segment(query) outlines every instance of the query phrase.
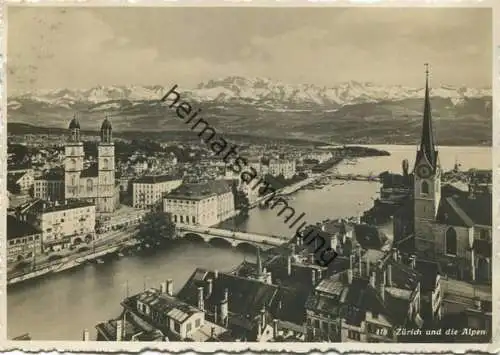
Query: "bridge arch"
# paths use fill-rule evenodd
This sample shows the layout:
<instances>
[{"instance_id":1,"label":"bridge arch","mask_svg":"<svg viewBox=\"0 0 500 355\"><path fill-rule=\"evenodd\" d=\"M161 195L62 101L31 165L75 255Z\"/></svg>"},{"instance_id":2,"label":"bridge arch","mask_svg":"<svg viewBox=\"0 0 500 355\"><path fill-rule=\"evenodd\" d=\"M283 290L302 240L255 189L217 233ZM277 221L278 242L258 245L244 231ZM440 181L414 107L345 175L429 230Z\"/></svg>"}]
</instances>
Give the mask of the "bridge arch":
<instances>
[{"instance_id":1,"label":"bridge arch","mask_svg":"<svg viewBox=\"0 0 500 355\"><path fill-rule=\"evenodd\" d=\"M253 251L257 250L258 246L256 244L249 242L244 242L246 241L238 242L237 240L236 248L239 249L247 251Z\"/></svg>"},{"instance_id":2,"label":"bridge arch","mask_svg":"<svg viewBox=\"0 0 500 355\"><path fill-rule=\"evenodd\" d=\"M188 241L199 242L205 242L205 237L204 239L201 235L194 233L190 232L186 232L183 237L184 237L184 239Z\"/></svg>"},{"instance_id":3,"label":"bridge arch","mask_svg":"<svg viewBox=\"0 0 500 355\"><path fill-rule=\"evenodd\" d=\"M208 242L213 245L216 246L225 246L223 247L231 246L229 247L234 246L232 242L232 241L226 239L222 237L212 237Z\"/></svg>"}]
</instances>

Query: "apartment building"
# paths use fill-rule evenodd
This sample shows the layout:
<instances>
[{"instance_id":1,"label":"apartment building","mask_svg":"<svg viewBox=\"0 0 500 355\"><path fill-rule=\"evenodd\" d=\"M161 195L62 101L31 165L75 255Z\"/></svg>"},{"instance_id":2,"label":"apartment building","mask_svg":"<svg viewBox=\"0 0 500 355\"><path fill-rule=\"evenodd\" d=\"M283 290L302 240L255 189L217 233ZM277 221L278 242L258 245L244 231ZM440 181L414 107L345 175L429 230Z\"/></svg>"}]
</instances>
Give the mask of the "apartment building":
<instances>
[{"instance_id":1,"label":"apartment building","mask_svg":"<svg viewBox=\"0 0 500 355\"><path fill-rule=\"evenodd\" d=\"M63 201L64 199L65 184L64 183L64 173L55 170L51 170L46 173L40 177L34 180L34 198L49 201Z\"/></svg>"},{"instance_id":2,"label":"apartment building","mask_svg":"<svg viewBox=\"0 0 500 355\"><path fill-rule=\"evenodd\" d=\"M134 208L148 208L156 204L161 202L163 196L178 187L182 184L182 179L168 175L163 175L159 176L145 176L135 180L132 183L132 203Z\"/></svg>"},{"instance_id":3,"label":"apartment building","mask_svg":"<svg viewBox=\"0 0 500 355\"><path fill-rule=\"evenodd\" d=\"M42 253L42 243L41 232L27 223L18 220L13 216L7 214L7 263L18 262L25 260L30 260L35 256Z\"/></svg>"},{"instance_id":4,"label":"apartment building","mask_svg":"<svg viewBox=\"0 0 500 355\"><path fill-rule=\"evenodd\" d=\"M282 175L284 178L289 179L295 175L296 171L296 164L295 160L279 159L270 159L268 166L268 174L273 176L277 176Z\"/></svg>"},{"instance_id":5,"label":"apartment building","mask_svg":"<svg viewBox=\"0 0 500 355\"><path fill-rule=\"evenodd\" d=\"M62 205L57 202L51 203L47 201L37 200L20 208L17 213L17 219L30 225L40 231L44 250L55 251L67 248L84 242L89 243L94 239L95 233L96 208L94 204L80 201L68 201Z\"/></svg>"}]
</instances>

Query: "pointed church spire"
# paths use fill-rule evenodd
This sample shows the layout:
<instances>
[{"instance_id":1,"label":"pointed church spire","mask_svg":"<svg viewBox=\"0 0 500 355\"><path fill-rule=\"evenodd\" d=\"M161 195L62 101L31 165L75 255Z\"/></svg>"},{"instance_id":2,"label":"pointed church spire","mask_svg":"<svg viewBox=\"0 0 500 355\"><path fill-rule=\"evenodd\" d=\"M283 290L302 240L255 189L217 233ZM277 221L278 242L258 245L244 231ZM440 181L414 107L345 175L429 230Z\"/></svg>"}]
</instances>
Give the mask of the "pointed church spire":
<instances>
[{"instance_id":1,"label":"pointed church spire","mask_svg":"<svg viewBox=\"0 0 500 355\"><path fill-rule=\"evenodd\" d=\"M432 120L430 100L429 85L429 64L425 63L426 82L425 91L425 100L424 107L423 124L421 141L420 150L425 156L430 164L435 168L436 158L436 151L434 142L434 138L432 124Z\"/></svg>"},{"instance_id":2,"label":"pointed church spire","mask_svg":"<svg viewBox=\"0 0 500 355\"><path fill-rule=\"evenodd\" d=\"M257 247L257 269L258 275L261 275L262 273L262 261L260 251L260 247Z\"/></svg>"}]
</instances>

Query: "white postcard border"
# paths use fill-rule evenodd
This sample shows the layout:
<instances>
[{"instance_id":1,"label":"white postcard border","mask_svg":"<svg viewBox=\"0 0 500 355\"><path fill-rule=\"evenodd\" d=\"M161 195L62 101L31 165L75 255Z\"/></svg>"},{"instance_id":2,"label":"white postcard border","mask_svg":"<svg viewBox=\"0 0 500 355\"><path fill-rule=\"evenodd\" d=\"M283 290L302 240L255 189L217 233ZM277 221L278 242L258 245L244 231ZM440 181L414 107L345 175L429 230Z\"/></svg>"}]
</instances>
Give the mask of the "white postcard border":
<instances>
[{"instance_id":1,"label":"white postcard border","mask_svg":"<svg viewBox=\"0 0 500 355\"><path fill-rule=\"evenodd\" d=\"M46 1L40 0L24 1L6 0L0 10L0 40L2 44L0 80L0 98L2 102L0 113L0 145L4 154L0 157L1 164L0 189L6 192L6 179L7 113L6 76L7 6L189 6L228 6L307 7L314 6L399 7L403 6L420 7L484 7L493 9L493 41L495 46L493 52L493 144L492 148L493 188L493 270L500 270L500 147L500 107L497 95L500 91L500 0L357 0L348 1L310 0L206 0L202 1L190 0L135 0L123 1L104 0ZM16 353L23 352L63 353L78 352L107 352L124 353L141 352L146 355L161 352L176 353L215 353L272 352L281 353L285 352L317 354L327 352L331 354L338 353L400 353L500 353L500 318L497 312L493 312L493 344L413 344L403 343L393 344L381 343L377 344L369 343L236 343L142 342L46 341L12 341L7 339L6 251L5 238L0 238L0 350ZM9 201L4 193L0 201L1 207L0 226L2 235L6 236L6 208ZM493 276L493 310L500 310L500 284Z\"/></svg>"}]
</instances>

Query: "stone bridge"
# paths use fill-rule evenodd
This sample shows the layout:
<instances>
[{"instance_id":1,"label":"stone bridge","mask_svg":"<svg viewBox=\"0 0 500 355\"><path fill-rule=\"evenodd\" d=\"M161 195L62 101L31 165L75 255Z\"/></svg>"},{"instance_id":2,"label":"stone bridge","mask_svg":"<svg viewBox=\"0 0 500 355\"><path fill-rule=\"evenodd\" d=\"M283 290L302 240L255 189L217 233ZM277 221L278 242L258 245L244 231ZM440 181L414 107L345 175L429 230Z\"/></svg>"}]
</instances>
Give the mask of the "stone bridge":
<instances>
[{"instance_id":1,"label":"stone bridge","mask_svg":"<svg viewBox=\"0 0 500 355\"><path fill-rule=\"evenodd\" d=\"M206 242L209 242L213 240L224 240L234 247L245 244L260 248L265 250L274 247L279 246L287 242L287 238L275 236L270 236L261 234L233 231L208 227L181 224L177 224L177 236L181 238L186 238L201 239Z\"/></svg>"}]
</instances>

